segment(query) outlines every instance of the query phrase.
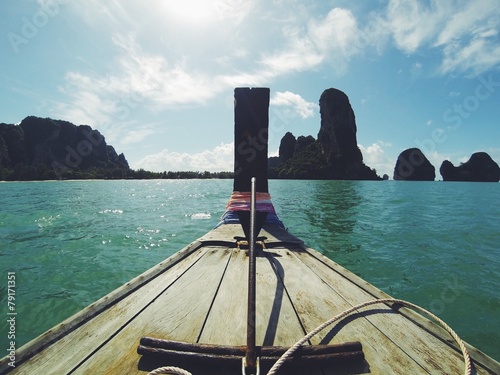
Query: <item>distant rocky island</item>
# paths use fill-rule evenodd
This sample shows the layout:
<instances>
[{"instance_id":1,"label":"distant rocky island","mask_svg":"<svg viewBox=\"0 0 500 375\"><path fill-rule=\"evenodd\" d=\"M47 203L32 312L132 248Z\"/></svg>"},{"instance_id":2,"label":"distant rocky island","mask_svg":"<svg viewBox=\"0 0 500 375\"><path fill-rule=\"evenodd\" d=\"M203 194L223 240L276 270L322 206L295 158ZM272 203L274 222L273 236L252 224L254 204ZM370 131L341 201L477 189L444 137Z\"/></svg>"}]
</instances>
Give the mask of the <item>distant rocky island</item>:
<instances>
[{"instance_id":1,"label":"distant rocky island","mask_svg":"<svg viewBox=\"0 0 500 375\"><path fill-rule=\"evenodd\" d=\"M0 123L0 180L28 180L126 178L233 178L233 172L163 172L159 173L142 170L132 170L123 154L117 154L113 146L107 144L104 135L87 125L75 125L67 121L28 116L19 125ZM331 88L324 91L319 100L321 117L321 125L317 140L311 136L300 136L296 138L291 132L284 135L280 146L279 157L269 159L269 177L287 179L336 179L359 180L382 180L375 172L363 163L363 156L357 145L355 116L346 94L339 90Z\"/></svg>"},{"instance_id":2,"label":"distant rocky island","mask_svg":"<svg viewBox=\"0 0 500 375\"><path fill-rule=\"evenodd\" d=\"M113 146L107 144L104 136L98 131L87 125L75 125L66 121L28 116L19 125L0 123L0 180L9 181L54 180L81 179L146 179L157 178L176 179L199 178L231 178L232 174L228 172L152 172L141 169L137 170L131 170L123 153L117 154Z\"/></svg>"},{"instance_id":3,"label":"distant rocky island","mask_svg":"<svg viewBox=\"0 0 500 375\"><path fill-rule=\"evenodd\" d=\"M439 169L444 181L457 181L480 182L500 182L500 166L485 152L478 152L471 155L470 159L466 162L457 167L447 160L444 161Z\"/></svg>"},{"instance_id":4,"label":"distant rocky island","mask_svg":"<svg viewBox=\"0 0 500 375\"><path fill-rule=\"evenodd\" d=\"M118 178L123 177L130 168L123 154L118 155L113 147L107 144L103 135L89 126L83 125L78 126L66 121L28 116L18 125L0 123L0 180L38 180L80 178L98 178L106 176Z\"/></svg>"},{"instance_id":5,"label":"distant rocky island","mask_svg":"<svg viewBox=\"0 0 500 375\"><path fill-rule=\"evenodd\" d=\"M436 176L435 172L435 168L425 156L419 148L411 148L403 151L399 156L396 163L393 176L394 180L426 181L434 181Z\"/></svg>"},{"instance_id":6,"label":"distant rocky island","mask_svg":"<svg viewBox=\"0 0 500 375\"><path fill-rule=\"evenodd\" d=\"M75 125L67 121L28 116L19 125L0 123L0 181L72 179L146 179L233 178L233 172L152 172L142 169L132 171L123 153L117 154L113 146L107 144L104 135L87 125ZM357 129L354 112L345 93L335 88L329 88L323 92L319 100L321 122L317 139L310 135L297 137L288 131L281 140L278 157L269 158L269 178L274 179L387 180L387 176L379 177L376 171L365 165L356 139ZM456 167L448 160L443 161L439 169L444 181L500 182L500 167L486 152L477 152L466 162ZM423 181L435 181L436 169L418 147L402 151L396 162L393 176L394 180Z\"/></svg>"},{"instance_id":7,"label":"distant rocky island","mask_svg":"<svg viewBox=\"0 0 500 375\"><path fill-rule=\"evenodd\" d=\"M317 139L310 135L296 137L288 131L281 140L278 157L269 158L269 178L288 179L332 179L355 180L387 180L390 176L384 175L382 179L377 175L376 170L370 168L363 163L363 156L357 145L355 116L347 95L343 92L334 88L329 88L323 92L319 100L321 119L321 124ZM477 152L472 155L469 161L457 167L447 160L443 161L439 170L444 181L495 182L500 182L500 169L497 163L485 152ZM419 148L410 148L402 151L396 162L393 175L394 180L409 181L434 181L436 177L436 169Z\"/></svg>"},{"instance_id":8,"label":"distant rocky island","mask_svg":"<svg viewBox=\"0 0 500 375\"><path fill-rule=\"evenodd\" d=\"M478 152L473 154L468 161L456 167L448 160L443 161L440 168L440 172L444 181L483 182L500 182L500 166L485 152ZM419 148L411 148L403 151L399 156L395 167L393 176L394 180L422 181L434 181L435 177L435 169Z\"/></svg>"},{"instance_id":9,"label":"distant rocky island","mask_svg":"<svg viewBox=\"0 0 500 375\"><path fill-rule=\"evenodd\" d=\"M355 180L381 180L375 170L371 169L363 163L363 156L358 146L356 137L357 129L354 113L347 96L344 92L334 88L329 88L322 93L319 102L321 118L321 124L317 139L310 135L296 137L290 132L286 133L282 139L280 144L278 157L269 158L269 178L292 179L332 179Z\"/></svg>"}]
</instances>

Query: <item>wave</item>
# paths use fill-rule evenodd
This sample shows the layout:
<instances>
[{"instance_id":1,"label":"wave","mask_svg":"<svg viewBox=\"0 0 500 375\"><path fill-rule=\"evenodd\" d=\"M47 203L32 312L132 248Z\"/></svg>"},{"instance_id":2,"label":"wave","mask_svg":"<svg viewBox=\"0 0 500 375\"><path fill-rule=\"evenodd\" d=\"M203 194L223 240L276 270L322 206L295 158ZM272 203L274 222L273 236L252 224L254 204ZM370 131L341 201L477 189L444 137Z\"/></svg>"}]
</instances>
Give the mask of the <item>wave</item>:
<instances>
[{"instance_id":1,"label":"wave","mask_svg":"<svg viewBox=\"0 0 500 375\"><path fill-rule=\"evenodd\" d=\"M192 214L191 217L192 220L206 220L211 219L211 214L209 213L194 213L196 214Z\"/></svg>"}]
</instances>

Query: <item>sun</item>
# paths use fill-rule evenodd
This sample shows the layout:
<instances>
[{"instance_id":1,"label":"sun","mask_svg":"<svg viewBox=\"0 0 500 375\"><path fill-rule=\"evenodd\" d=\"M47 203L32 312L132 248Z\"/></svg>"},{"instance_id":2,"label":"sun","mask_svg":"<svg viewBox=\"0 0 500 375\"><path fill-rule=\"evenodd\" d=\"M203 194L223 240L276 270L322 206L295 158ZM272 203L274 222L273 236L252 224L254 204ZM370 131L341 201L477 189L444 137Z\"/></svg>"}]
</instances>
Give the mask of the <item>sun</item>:
<instances>
[{"instance_id":1,"label":"sun","mask_svg":"<svg viewBox=\"0 0 500 375\"><path fill-rule=\"evenodd\" d=\"M214 1L206 0L166 0L164 5L169 15L173 17L178 21L193 24L203 24L211 22L216 19L216 10Z\"/></svg>"}]
</instances>

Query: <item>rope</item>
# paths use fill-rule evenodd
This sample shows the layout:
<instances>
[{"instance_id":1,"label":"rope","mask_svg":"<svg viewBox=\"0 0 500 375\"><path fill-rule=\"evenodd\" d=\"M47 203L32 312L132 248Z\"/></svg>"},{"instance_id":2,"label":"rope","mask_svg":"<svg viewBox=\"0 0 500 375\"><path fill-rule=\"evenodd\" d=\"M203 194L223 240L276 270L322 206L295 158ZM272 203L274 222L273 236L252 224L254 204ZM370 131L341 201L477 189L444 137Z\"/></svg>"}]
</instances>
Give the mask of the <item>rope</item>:
<instances>
[{"instance_id":1,"label":"rope","mask_svg":"<svg viewBox=\"0 0 500 375\"><path fill-rule=\"evenodd\" d=\"M158 368L148 373L148 375L159 375L163 374L180 375L192 375L191 373L187 371L180 368L169 366L171 367L164 367Z\"/></svg>"},{"instance_id":2,"label":"rope","mask_svg":"<svg viewBox=\"0 0 500 375\"><path fill-rule=\"evenodd\" d=\"M419 306L403 300L393 299L378 299L365 302L355 306L337 315L321 325L309 333L287 350L278 360L269 371L266 375L275 375L284 362L290 358L296 350L318 333L335 322L347 316L361 308L377 304L390 303L410 307L430 317L440 324L453 338L459 346L462 352L464 359L464 375L471 375L472 369L471 360L467 349L463 341L445 322L435 315ZM162 367L151 372L147 375L173 374L174 375L192 375L192 374L182 369L174 367Z\"/></svg>"},{"instance_id":3,"label":"rope","mask_svg":"<svg viewBox=\"0 0 500 375\"><path fill-rule=\"evenodd\" d=\"M471 375L471 360L464 342L459 337L445 322L435 315L419 306L406 301L395 299L379 299L366 302L353 307L334 317L321 325L300 340L284 353L268 372L267 375L275 375L278 370L287 359L301 346L307 341L328 326L341 319L347 316L361 308L380 303L394 303L413 308L429 316L438 322L452 336L459 346L462 352L464 359L464 375Z\"/></svg>"}]
</instances>

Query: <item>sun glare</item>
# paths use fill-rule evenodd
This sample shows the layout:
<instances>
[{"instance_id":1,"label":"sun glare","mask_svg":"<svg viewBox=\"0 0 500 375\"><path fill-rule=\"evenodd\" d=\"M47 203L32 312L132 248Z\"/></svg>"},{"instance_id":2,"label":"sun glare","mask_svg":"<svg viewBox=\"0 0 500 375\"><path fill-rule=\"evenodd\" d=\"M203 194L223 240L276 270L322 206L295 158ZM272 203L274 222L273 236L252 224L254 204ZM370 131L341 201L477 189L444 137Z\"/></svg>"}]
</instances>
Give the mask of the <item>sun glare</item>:
<instances>
[{"instance_id":1,"label":"sun glare","mask_svg":"<svg viewBox=\"0 0 500 375\"><path fill-rule=\"evenodd\" d=\"M213 1L201 0L171 0L165 2L165 6L168 13L177 20L183 22L195 24L203 24L215 20L216 14Z\"/></svg>"}]
</instances>

